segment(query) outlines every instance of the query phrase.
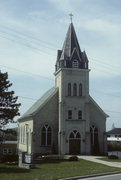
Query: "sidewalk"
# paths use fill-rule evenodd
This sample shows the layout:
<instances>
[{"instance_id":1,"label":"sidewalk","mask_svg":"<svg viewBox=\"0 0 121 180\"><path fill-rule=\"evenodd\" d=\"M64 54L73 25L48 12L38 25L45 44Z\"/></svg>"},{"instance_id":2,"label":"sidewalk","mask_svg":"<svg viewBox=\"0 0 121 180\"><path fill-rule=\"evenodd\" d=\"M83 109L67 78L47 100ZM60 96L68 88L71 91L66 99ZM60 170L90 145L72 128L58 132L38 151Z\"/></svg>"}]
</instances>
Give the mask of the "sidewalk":
<instances>
[{"instance_id":1,"label":"sidewalk","mask_svg":"<svg viewBox=\"0 0 121 180\"><path fill-rule=\"evenodd\" d=\"M82 159L94 162L103 164L109 166L114 167L121 168L121 162L110 162L102 160L96 159L99 158L104 157L102 156L77 156L81 159Z\"/></svg>"}]
</instances>

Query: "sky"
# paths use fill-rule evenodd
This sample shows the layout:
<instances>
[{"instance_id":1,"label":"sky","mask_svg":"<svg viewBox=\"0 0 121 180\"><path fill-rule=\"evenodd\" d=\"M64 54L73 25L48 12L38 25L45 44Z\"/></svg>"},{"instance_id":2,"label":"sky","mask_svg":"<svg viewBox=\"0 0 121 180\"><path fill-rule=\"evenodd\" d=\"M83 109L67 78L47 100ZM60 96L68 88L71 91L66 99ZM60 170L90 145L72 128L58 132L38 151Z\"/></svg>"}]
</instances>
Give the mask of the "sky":
<instances>
[{"instance_id":1,"label":"sky","mask_svg":"<svg viewBox=\"0 0 121 180\"><path fill-rule=\"evenodd\" d=\"M82 51L85 50L89 59L90 77L90 94L102 109L110 116L107 120L107 130L111 130L113 122L116 127L121 127L121 9L121 0L44 0L0 0L0 70L3 72L8 72L10 82L13 82L11 89L15 91L15 95L19 96L18 100L21 104L20 111L21 115L39 98L49 89L54 86L54 71L57 54L57 50L62 48L66 33L70 22L69 13L73 13L73 22L80 46ZM7 126L11 128L11 125Z\"/></svg>"}]
</instances>

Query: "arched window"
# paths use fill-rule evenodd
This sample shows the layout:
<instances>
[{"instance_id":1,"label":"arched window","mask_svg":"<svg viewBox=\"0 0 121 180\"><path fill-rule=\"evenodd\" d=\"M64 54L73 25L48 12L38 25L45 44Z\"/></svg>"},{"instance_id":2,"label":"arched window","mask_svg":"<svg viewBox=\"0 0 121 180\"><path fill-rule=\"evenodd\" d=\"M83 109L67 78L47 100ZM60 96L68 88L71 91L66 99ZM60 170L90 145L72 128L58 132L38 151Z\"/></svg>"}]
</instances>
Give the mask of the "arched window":
<instances>
[{"instance_id":1,"label":"arched window","mask_svg":"<svg viewBox=\"0 0 121 180\"><path fill-rule=\"evenodd\" d=\"M51 145L52 139L52 130L50 126L46 124L46 125L42 127L41 141L41 145L46 146Z\"/></svg>"},{"instance_id":2,"label":"arched window","mask_svg":"<svg viewBox=\"0 0 121 180\"><path fill-rule=\"evenodd\" d=\"M73 88L73 96L77 96L77 87L76 83L74 83Z\"/></svg>"},{"instance_id":3,"label":"arched window","mask_svg":"<svg viewBox=\"0 0 121 180\"><path fill-rule=\"evenodd\" d=\"M76 61L75 59L72 63L72 67L74 68L78 68L79 66L77 59Z\"/></svg>"},{"instance_id":4,"label":"arched window","mask_svg":"<svg viewBox=\"0 0 121 180\"><path fill-rule=\"evenodd\" d=\"M71 83L68 83L68 96L71 96Z\"/></svg>"},{"instance_id":5,"label":"arched window","mask_svg":"<svg viewBox=\"0 0 121 180\"><path fill-rule=\"evenodd\" d=\"M80 82L79 87L79 96L82 96L82 84Z\"/></svg>"},{"instance_id":6,"label":"arched window","mask_svg":"<svg viewBox=\"0 0 121 180\"><path fill-rule=\"evenodd\" d=\"M69 139L81 139L80 133L76 130L73 130L70 134Z\"/></svg>"},{"instance_id":7,"label":"arched window","mask_svg":"<svg viewBox=\"0 0 121 180\"><path fill-rule=\"evenodd\" d=\"M98 130L94 125L90 127L91 139L91 145L92 145L96 146L98 143Z\"/></svg>"}]
</instances>

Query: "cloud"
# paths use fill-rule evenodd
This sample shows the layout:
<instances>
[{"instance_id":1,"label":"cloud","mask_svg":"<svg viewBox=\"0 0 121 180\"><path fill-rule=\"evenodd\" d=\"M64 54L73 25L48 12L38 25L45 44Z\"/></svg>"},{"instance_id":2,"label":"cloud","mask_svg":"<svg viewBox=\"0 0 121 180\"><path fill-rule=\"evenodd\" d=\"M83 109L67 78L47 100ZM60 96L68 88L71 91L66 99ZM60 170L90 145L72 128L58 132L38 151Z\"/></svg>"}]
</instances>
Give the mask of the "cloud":
<instances>
[{"instance_id":1,"label":"cloud","mask_svg":"<svg viewBox=\"0 0 121 180\"><path fill-rule=\"evenodd\" d=\"M108 36L110 36L111 39L111 35L115 36L117 32L118 33L121 33L121 26L120 24L116 24L105 20L103 19L89 19L85 20L85 23L79 25L83 26L83 28L88 29L88 30L91 31L102 33L107 37Z\"/></svg>"}]
</instances>

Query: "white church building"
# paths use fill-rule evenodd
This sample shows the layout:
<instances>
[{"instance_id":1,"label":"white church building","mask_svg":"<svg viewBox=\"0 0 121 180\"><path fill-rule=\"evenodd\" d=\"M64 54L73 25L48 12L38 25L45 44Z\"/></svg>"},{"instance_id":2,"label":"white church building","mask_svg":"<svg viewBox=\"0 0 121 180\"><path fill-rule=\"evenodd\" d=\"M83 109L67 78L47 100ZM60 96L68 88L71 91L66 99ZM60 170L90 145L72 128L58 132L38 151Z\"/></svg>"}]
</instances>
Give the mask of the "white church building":
<instances>
[{"instance_id":1,"label":"white church building","mask_svg":"<svg viewBox=\"0 0 121 180\"><path fill-rule=\"evenodd\" d=\"M63 46L62 50L58 50L56 63L55 68L55 86L46 92L19 120L19 142L18 146L19 152L19 157L20 163L26 161L30 161L25 157L31 157L34 159L37 155L48 154L78 154L82 155L97 154L104 154L107 152L106 131L106 119L108 116L99 106L93 99L89 94L89 73L90 71L88 67L89 62L85 51L81 51L74 28L73 23L70 23Z\"/></svg>"}]
</instances>

